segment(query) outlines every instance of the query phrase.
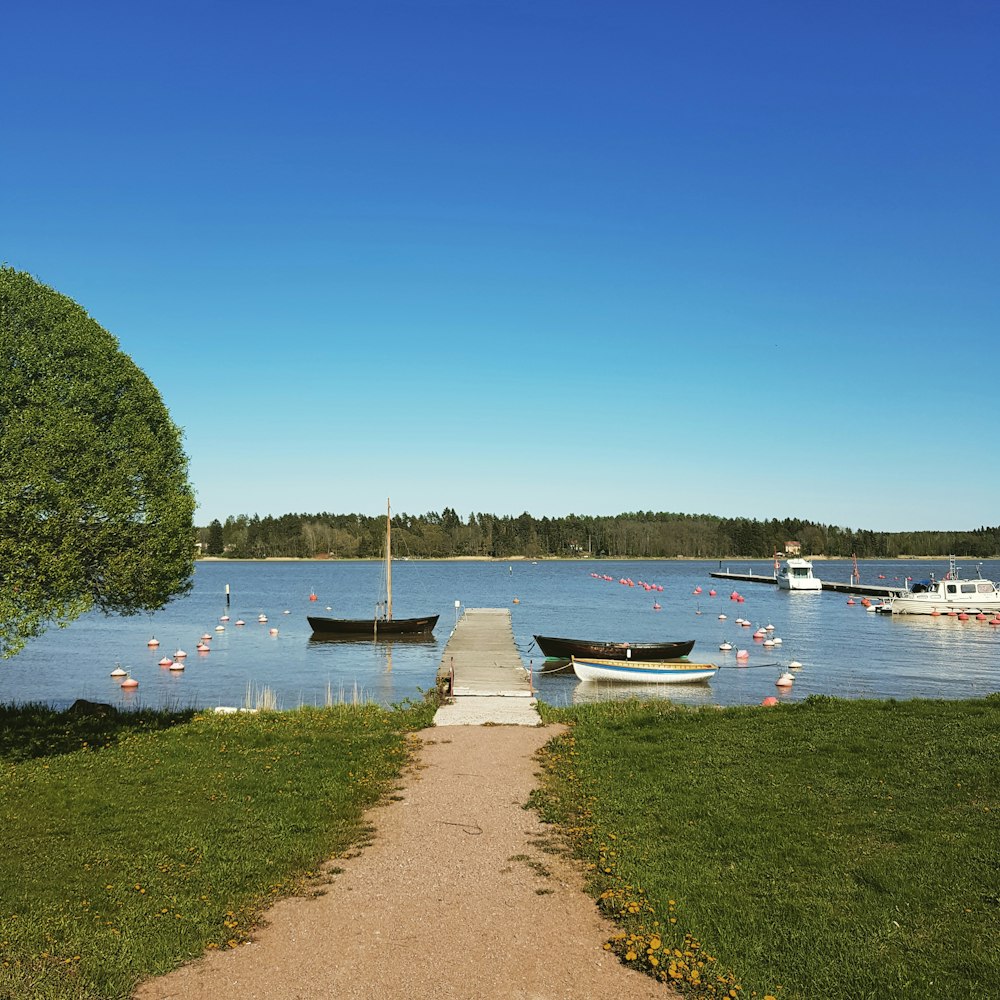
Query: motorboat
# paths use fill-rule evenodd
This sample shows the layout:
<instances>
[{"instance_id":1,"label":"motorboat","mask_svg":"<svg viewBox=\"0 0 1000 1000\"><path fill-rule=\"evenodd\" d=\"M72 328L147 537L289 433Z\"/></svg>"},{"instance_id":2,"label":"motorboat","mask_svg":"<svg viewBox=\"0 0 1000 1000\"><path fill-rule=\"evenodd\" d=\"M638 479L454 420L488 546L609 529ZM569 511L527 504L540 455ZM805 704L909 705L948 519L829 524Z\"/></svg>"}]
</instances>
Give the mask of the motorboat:
<instances>
[{"instance_id":1,"label":"motorboat","mask_svg":"<svg viewBox=\"0 0 1000 1000\"><path fill-rule=\"evenodd\" d=\"M777 584L779 588L791 591L822 591L822 581L813 575L813 567L811 562L802 558L789 558L783 562L777 575Z\"/></svg>"},{"instance_id":2,"label":"motorboat","mask_svg":"<svg viewBox=\"0 0 1000 1000\"><path fill-rule=\"evenodd\" d=\"M950 612L1000 612L1000 589L996 583L982 578L981 573L976 579L960 580L955 557L951 557L948 572L942 580L933 578L912 583L910 589L892 598L889 603L892 614L946 614Z\"/></svg>"}]
</instances>

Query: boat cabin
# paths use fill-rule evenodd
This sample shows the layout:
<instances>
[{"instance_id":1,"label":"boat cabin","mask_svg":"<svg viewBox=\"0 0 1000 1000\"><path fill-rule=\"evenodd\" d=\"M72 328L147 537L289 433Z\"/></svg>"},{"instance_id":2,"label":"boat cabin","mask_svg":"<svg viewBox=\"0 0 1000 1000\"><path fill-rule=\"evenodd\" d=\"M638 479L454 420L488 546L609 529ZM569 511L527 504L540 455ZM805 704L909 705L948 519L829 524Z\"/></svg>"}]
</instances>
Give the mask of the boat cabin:
<instances>
[{"instance_id":1,"label":"boat cabin","mask_svg":"<svg viewBox=\"0 0 1000 1000\"><path fill-rule=\"evenodd\" d=\"M781 575L796 579L805 579L812 578L813 568L811 562L800 558L791 558L786 561L781 570Z\"/></svg>"}]
</instances>

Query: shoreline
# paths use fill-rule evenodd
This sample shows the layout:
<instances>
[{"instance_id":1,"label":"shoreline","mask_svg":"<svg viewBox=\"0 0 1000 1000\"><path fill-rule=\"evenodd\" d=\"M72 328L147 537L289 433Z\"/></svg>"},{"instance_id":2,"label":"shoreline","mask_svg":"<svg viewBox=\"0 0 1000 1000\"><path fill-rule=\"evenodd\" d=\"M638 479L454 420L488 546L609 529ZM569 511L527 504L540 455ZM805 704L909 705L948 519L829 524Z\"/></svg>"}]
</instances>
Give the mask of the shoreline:
<instances>
[{"instance_id":1,"label":"shoreline","mask_svg":"<svg viewBox=\"0 0 1000 1000\"><path fill-rule=\"evenodd\" d=\"M645 562L727 562L732 564L753 563L772 563L774 557L719 556L703 557L675 556L671 557L618 556L614 557L570 556L542 556L534 557L519 555L502 557L464 555L460 556L394 557L392 562L460 562L533 563L550 562L554 563L571 562L598 563ZM205 562L243 564L259 562L343 563L383 562L382 557L338 557L328 556L298 557L284 556L241 558L218 556L195 556L195 563ZM924 562L947 561L950 556L926 555L897 555L897 556L857 558L857 562L866 564L900 561ZM815 555L803 557L812 562L840 561L849 563L854 557ZM955 556L956 563L990 561L990 557Z\"/></svg>"}]
</instances>

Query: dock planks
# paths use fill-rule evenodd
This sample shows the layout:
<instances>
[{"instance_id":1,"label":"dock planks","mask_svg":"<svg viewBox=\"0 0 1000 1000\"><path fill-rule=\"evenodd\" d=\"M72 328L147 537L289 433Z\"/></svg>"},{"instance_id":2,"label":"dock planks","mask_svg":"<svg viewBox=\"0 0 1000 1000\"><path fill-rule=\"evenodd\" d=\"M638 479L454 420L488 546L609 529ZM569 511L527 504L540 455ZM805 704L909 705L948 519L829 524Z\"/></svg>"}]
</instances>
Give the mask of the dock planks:
<instances>
[{"instance_id":1,"label":"dock planks","mask_svg":"<svg viewBox=\"0 0 1000 1000\"><path fill-rule=\"evenodd\" d=\"M438 670L439 685L451 695L450 703L442 706L435 715L435 725L517 724L539 725L541 720L537 712L530 674L525 668L514 641L510 610L502 609L465 609L445 647Z\"/></svg>"}]
</instances>

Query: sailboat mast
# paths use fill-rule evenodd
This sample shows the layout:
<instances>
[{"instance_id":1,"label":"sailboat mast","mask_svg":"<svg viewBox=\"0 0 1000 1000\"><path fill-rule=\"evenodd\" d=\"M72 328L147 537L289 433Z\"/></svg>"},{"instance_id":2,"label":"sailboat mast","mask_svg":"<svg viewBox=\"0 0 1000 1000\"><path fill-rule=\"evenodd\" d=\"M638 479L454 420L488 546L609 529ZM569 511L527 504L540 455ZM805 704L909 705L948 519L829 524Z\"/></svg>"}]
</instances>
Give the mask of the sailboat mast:
<instances>
[{"instance_id":1,"label":"sailboat mast","mask_svg":"<svg viewBox=\"0 0 1000 1000\"><path fill-rule=\"evenodd\" d=\"M391 522L390 503L387 497L386 551L386 573L387 595L387 620L392 621L392 567L391 544Z\"/></svg>"}]
</instances>

